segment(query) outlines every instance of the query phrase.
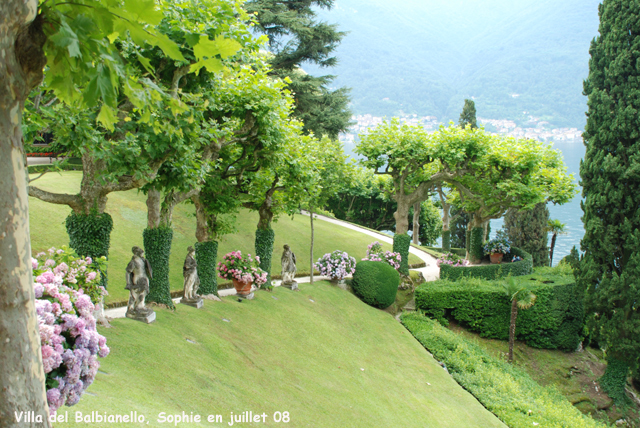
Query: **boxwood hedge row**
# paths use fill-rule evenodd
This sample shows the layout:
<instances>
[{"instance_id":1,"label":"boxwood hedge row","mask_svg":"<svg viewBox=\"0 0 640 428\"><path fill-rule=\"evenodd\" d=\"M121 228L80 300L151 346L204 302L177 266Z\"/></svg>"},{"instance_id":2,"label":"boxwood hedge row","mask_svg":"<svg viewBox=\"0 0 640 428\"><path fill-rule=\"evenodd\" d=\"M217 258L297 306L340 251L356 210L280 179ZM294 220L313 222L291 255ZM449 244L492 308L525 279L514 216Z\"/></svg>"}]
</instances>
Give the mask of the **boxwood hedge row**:
<instances>
[{"instance_id":1,"label":"boxwood hedge row","mask_svg":"<svg viewBox=\"0 0 640 428\"><path fill-rule=\"evenodd\" d=\"M507 340L509 335L510 315L510 301L502 286L502 281L487 281L467 278L454 282L443 280L425 283L416 289L415 296L416 307L423 311L429 316L445 323L452 319L485 337ZM516 339L525 341L529 346L547 349L575 350L583 338L584 324L584 313L583 298L571 275L561 277L556 276L553 283L544 283L545 277L539 277L535 282L526 277L517 278L519 282L526 281L537 298L535 304L529 309L519 311L516 326Z\"/></svg>"}]
</instances>

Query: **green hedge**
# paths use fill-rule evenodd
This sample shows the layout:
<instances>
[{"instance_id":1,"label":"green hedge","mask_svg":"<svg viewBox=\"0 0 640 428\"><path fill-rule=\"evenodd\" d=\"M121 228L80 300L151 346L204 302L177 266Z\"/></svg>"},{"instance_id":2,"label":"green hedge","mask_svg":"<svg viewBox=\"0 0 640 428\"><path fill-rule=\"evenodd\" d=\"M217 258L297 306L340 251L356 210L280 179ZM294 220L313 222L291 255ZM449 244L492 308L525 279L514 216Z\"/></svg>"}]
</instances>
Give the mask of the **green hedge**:
<instances>
[{"instance_id":1,"label":"green hedge","mask_svg":"<svg viewBox=\"0 0 640 428\"><path fill-rule=\"evenodd\" d=\"M113 228L113 221L111 217L108 213L99 214L94 212L87 215L71 212L65 222L70 241L69 246L74 249L79 256L85 257L90 256L93 260L105 256L108 260L108 256L110 245L110 234ZM108 283L107 276L107 272L101 272L101 285L106 288Z\"/></svg>"},{"instance_id":2,"label":"green hedge","mask_svg":"<svg viewBox=\"0 0 640 428\"><path fill-rule=\"evenodd\" d=\"M475 262L482 260L484 255L483 251L484 233L484 229L481 227L476 227L471 230L470 237L469 251L470 255L470 261Z\"/></svg>"},{"instance_id":3,"label":"green hedge","mask_svg":"<svg viewBox=\"0 0 640 428\"><path fill-rule=\"evenodd\" d=\"M373 261L361 261L356 264L356 268L351 283L354 292L361 300L370 305L382 309L386 308L395 302L396 295L400 280L399 274L395 269L385 262Z\"/></svg>"},{"instance_id":4,"label":"green hedge","mask_svg":"<svg viewBox=\"0 0 640 428\"><path fill-rule=\"evenodd\" d=\"M418 314L405 312L401 317L402 323L435 358L443 363L456 381L479 400L485 407L511 428L551 427L596 428L605 426L583 414L576 408L554 388L542 387L521 369L490 356L479 347L440 325L436 322Z\"/></svg>"},{"instance_id":5,"label":"green hedge","mask_svg":"<svg viewBox=\"0 0 640 428\"><path fill-rule=\"evenodd\" d=\"M461 267L454 267L443 263L440 267L440 278L454 281L463 278L479 278L489 280L497 279L509 276L520 276L530 274L533 270L533 263L532 256L528 253L515 247L511 247L511 252L505 255L503 260L511 260L515 255L520 257L524 260L516 262L504 262L500 264L492 264L475 266Z\"/></svg>"},{"instance_id":6,"label":"green hedge","mask_svg":"<svg viewBox=\"0 0 640 428\"><path fill-rule=\"evenodd\" d=\"M411 237L407 234L395 234L393 241L393 252L399 253L401 256L401 262L399 272L404 275L409 275L409 266L408 264L409 250L411 243Z\"/></svg>"},{"instance_id":7,"label":"green hedge","mask_svg":"<svg viewBox=\"0 0 640 428\"><path fill-rule=\"evenodd\" d=\"M510 300L506 295L501 282L494 282L475 279L462 279L455 282L441 280L425 283L417 288L415 294L416 307L424 311L427 315L444 323L449 319L453 319L484 337L507 340L509 336L510 314ZM519 311L516 326L516 337L533 347L549 349L575 350L583 338L584 318L583 298L576 285L572 276L546 276L534 275L535 282L529 277L518 277L517 282L526 282L537 297L535 305L525 311ZM543 282L555 279L553 284Z\"/></svg>"},{"instance_id":8,"label":"green hedge","mask_svg":"<svg viewBox=\"0 0 640 428\"><path fill-rule=\"evenodd\" d=\"M206 241L195 243L196 259L198 267L198 273L200 281L199 294L204 295L213 294L218 295L218 290L216 264L218 245L218 241Z\"/></svg>"},{"instance_id":9,"label":"green hedge","mask_svg":"<svg viewBox=\"0 0 640 428\"><path fill-rule=\"evenodd\" d=\"M273 229L256 229L255 242L255 254L260 257L260 268L267 272L267 281L260 287L264 289L271 285L271 269L273 249L275 238L275 233Z\"/></svg>"},{"instance_id":10,"label":"green hedge","mask_svg":"<svg viewBox=\"0 0 640 428\"><path fill-rule=\"evenodd\" d=\"M151 266L153 273L152 279L150 281L150 290L146 300L154 302L166 305L170 308L175 308L171 295L171 289L169 281L169 261L173 234L173 230L168 227L159 227L161 228L145 229L143 232L143 239L145 255Z\"/></svg>"},{"instance_id":11,"label":"green hedge","mask_svg":"<svg viewBox=\"0 0 640 428\"><path fill-rule=\"evenodd\" d=\"M451 247L447 252L444 248L436 247L424 247L423 245L422 249L430 250L436 253L441 254L453 253L462 257L466 257L466 250L463 248L457 248Z\"/></svg>"}]
</instances>

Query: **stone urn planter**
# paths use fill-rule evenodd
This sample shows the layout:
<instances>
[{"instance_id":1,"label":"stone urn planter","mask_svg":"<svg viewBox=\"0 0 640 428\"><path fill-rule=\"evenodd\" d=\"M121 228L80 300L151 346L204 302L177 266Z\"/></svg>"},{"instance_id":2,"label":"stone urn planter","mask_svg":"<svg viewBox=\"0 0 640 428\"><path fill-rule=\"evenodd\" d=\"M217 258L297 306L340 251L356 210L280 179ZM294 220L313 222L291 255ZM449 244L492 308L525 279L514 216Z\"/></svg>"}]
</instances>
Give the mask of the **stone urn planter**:
<instances>
[{"instance_id":1,"label":"stone urn planter","mask_svg":"<svg viewBox=\"0 0 640 428\"><path fill-rule=\"evenodd\" d=\"M490 260L492 264L501 264L504 254L500 253L493 253L491 254L490 255Z\"/></svg>"},{"instance_id":2,"label":"stone urn planter","mask_svg":"<svg viewBox=\"0 0 640 428\"><path fill-rule=\"evenodd\" d=\"M252 292L251 293L253 281L239 281L235 279L231 279L238 296L245 299L250 299L254 296Z\"/></svg>"},{"instance_id":3,"label":"stone urn planter","mask_svg":"<svg viewBox=\"0 0 640 428\"><path fill-rule=\"evenodd\" d=\"M345 286L346 284L346 279L344 278L338 278L330 277L329 281L333 284L331 285L341 286Z\"/></svg>"}]
</instances>

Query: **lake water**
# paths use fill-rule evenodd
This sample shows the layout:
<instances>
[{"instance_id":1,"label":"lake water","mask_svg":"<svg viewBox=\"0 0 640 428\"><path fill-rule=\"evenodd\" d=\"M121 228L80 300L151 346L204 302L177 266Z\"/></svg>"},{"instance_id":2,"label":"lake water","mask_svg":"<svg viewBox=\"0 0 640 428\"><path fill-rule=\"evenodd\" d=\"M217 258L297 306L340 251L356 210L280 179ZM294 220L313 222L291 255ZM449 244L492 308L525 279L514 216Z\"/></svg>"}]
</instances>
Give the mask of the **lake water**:
<instances>
[{"instance_id":1,"label":"lake water","mask_svg":"<svg viewBox=\"0 0 640 428\"><path fill-rule=\"evenodd\" d=\"M555 265L565 256L569 254L571 249L574 245L580 250L580 241L584 235L584 228L581 218L583 214L580 204L582 197L582 188L578 186L579 194L571 201L563 205L548 204L551 219L557 219L566 224L567 235L558 235L554 251L553 264ZM554 148L559 149L563 153L568 172L573 174L577 185L580 179L579 172L580 160L584 158L586 148L581 140L574 142L564 142L554 143ZM495 232L503 226L503 219L491 221L492 237L495 237ZM549 246L551 242L551 235L549 235Z\"/></svg>"}]
</instances>

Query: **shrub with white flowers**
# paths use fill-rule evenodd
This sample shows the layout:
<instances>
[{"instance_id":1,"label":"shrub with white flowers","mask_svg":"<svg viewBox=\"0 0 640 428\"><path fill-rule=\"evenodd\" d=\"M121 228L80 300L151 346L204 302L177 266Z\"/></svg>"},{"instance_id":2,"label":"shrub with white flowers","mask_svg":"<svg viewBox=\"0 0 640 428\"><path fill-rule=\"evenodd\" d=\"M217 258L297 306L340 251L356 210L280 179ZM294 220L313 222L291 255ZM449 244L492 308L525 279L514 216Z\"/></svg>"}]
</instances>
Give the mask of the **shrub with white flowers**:
<instances>
[{"instance_id":1,"label":"shrub with white flowers","mask_svg":"<svg viewBox=\"0 0 640 428\"><path fill-rule=\"evenodd\" d=\"M106 343L106 338L97 332L93 306L108 292L99 285L99 270L103 268L104 260L95 262L89 258L80 258L72 251L63 246L63 249L50 248L48 253L39 253L32 261L36 310L38 319L49 409L51 414L64 404L71 406L78 403L81 396L94 380L99 366L98 357L105 357L110 353Z\"/></svg>"},{"instance_id":2,"label":"shrub with white flowers","mask_svg":"<svg viewBox=\"0 0 640 428\"><path fill-rule=\"evenodd\" d=\"M388 251L383 251L382 246L377 240L368 246L367 252L367 256L361 260L366 261L384 261L397 270L400 268L401 258L400 253Z\"/></svg>"},{"instance_id":3,"label":"shrub with white flowers","mask_svg":"<svg viewBox=\"0 0 640 428\"><path fill-rule=\"evenodd\" d=\"M347 253L339 250L337 250L331 253L328 253L318 259L317 263L314 264L314 268L320 271L321 275L327 276L334 280L341 280L355 272L356 261L354 257L350 257Z\"/></svg>"}]
</instances>

